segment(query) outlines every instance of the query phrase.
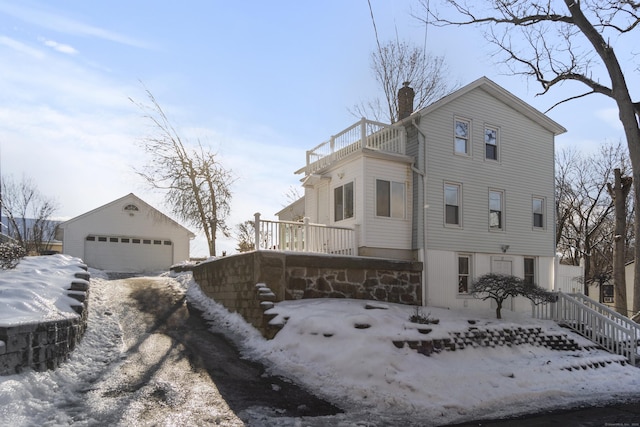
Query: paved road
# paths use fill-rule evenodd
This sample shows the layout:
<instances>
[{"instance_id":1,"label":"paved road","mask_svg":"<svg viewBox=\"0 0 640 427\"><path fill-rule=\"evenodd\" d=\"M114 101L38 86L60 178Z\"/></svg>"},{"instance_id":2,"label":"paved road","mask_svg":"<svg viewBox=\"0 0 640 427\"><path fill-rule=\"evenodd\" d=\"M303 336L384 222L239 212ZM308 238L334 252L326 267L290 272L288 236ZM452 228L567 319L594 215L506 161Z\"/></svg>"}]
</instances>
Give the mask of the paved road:
<instances>
[{"instance_id":1,"label":"paved road","mask_svg":"<svg viewBox=\"0 0 640 427\"><path fill-rule=\"evenodd\" d=\"M626 403L603 407L594 407L583 409L558 411L547 414L541 414L525 417L516 418L508 420L495 420L456 424L453 426L460 427L547 427L551 426L564 427L640 427L640 402Z\"/></svg>"},{"instance_id":2,"label":"paved road","mask_svg":"<svg viewBox=\"0 0 640 427\"><path fill-rule=\"evenodd\" d=\"M92 410L91 418L101 425L209 425L242 426L253 423L262 413L266 419L273 416L298 417L336 414L339 410L296 386L279 378L263 376L264 371L260 365L241 359L236 349L220 335L211 333L198 313L188 309L184 296L169 284L170 279L145 277L106 281L102 290L104 300L108 301L123 330L123 350L121 360L100 379L86 396Z\"/></svg>"}]
</instances>

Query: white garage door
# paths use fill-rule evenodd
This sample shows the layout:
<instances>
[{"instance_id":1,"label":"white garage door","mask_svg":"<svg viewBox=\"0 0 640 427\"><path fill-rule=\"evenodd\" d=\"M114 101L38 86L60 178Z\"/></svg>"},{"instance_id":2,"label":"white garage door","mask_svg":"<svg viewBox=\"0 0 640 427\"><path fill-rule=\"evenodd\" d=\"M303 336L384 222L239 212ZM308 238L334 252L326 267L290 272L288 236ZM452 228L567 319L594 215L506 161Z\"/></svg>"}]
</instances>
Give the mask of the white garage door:
<instances>
[{"instance_id":1,"label":"white garage door","mask_svg":"<svg viewBox=\"0 0 640 427\"><path fill-rule=\"evenodd\" d=\"M152 272L162 270L166 270L171 266L173 258L173 245L171 240L120 236L89 235L85 240L85 263L91 267L102 270L116 272Z\"/></svg>"}]
</instances>

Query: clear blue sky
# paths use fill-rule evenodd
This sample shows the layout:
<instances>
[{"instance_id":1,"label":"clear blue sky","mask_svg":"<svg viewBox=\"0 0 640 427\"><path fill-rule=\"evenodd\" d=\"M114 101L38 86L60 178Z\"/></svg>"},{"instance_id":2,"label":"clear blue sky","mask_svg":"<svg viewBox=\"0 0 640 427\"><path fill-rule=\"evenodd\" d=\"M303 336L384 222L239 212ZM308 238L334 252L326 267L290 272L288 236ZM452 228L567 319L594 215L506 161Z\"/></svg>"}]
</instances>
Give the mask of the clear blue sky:
<instances>
[{"instance_id":1,"label":"clear blue sky","mask_svg":"<svg viewBox=\"0 0 640 427\"><path fill-rule=\"evenodd\" d=\"M305 152L357 121L346 109L371 96L377 90L368 62L376 43L367 0L279 1L80 1L0 1L0 135L1 173L19 179L23 174L33 179L41 192L59 202L58 217L72 218L132 192L167 213L159 194L150 191L132 171L145 160L136 142L149 133L149 124L129 98L146 101L141 81L155 96L181 134L192 141L199 139L220 155L221 162L236 174L230 226L252 218L256 211L269 218L284 206L289 188L300 184L293 172L305 164ZM537 97L538 84L503 74L506 70L496 64L479 28L428 28L427 47L433 53L445 56L453 81L465 84L485 75L540 110L545 110L565 94ZM591 149L604 141L617 141L623 137L613 103L602 97L593 97L554 109L549 115L569 130L557 140L558 147L575 146ZM425 26L409 15L417 7L416 0L371 0L381 41L396 37L420 44L425 40ZM234 253L235 242L220 240L219 249ZM205 255L205 245L196 240L191 254ZM636 73L632 82L637 95L639 88Z\"/></svg>"}]
</instances>

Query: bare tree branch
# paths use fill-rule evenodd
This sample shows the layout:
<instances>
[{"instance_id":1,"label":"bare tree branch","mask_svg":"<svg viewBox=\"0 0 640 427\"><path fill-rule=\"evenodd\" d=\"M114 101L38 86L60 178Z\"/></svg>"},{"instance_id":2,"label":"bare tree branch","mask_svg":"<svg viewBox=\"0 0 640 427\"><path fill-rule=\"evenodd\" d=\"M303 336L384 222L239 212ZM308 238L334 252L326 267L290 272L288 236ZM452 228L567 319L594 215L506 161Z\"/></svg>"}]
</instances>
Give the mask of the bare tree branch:
<instances>
[{"instance_id":1,"label":"bare tree branch","mask_svg":"<svg viewBox=\"0 0 640 427\"><path fill-rule=\"evenodd\" d=\"M140 142L143 149L152 158L143 169L135 171L151 188L163 190L165 194L165 201L175 215L180 219L202 230L208 243L210 256L216 256L216 241L218 231L228 237L229 231L225 221L230 212L231 186L234 180L231 172L224 168L218 160L216 155L204 147L200 141L195 146L183 141L150 91L146 90L150 106L130 100L145 112L145 117L151 121L155 132Z\"/></svg>"}]
</instances>

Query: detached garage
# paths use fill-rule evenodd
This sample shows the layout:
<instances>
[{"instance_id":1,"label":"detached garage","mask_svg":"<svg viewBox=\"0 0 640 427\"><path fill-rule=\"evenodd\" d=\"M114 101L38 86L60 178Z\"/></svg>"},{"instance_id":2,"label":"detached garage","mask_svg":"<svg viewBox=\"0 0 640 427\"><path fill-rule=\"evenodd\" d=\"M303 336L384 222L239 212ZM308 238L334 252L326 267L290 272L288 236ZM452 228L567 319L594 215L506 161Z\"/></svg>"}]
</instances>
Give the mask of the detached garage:
<instances>
[{"instance_id":1,"label":"detached garage","mask_svg":"<svg viewBox=\"0 0 640 427\"><path fill-rule=\"evenodd\" d=\"M150 272L166 270L173 264L189 259L189 241L195 237L193 233L131 193L124 197L60 224L56 235L63 243L63 253L81 258L89 267L112 272Z\"/></svg>"}]
</instances>

